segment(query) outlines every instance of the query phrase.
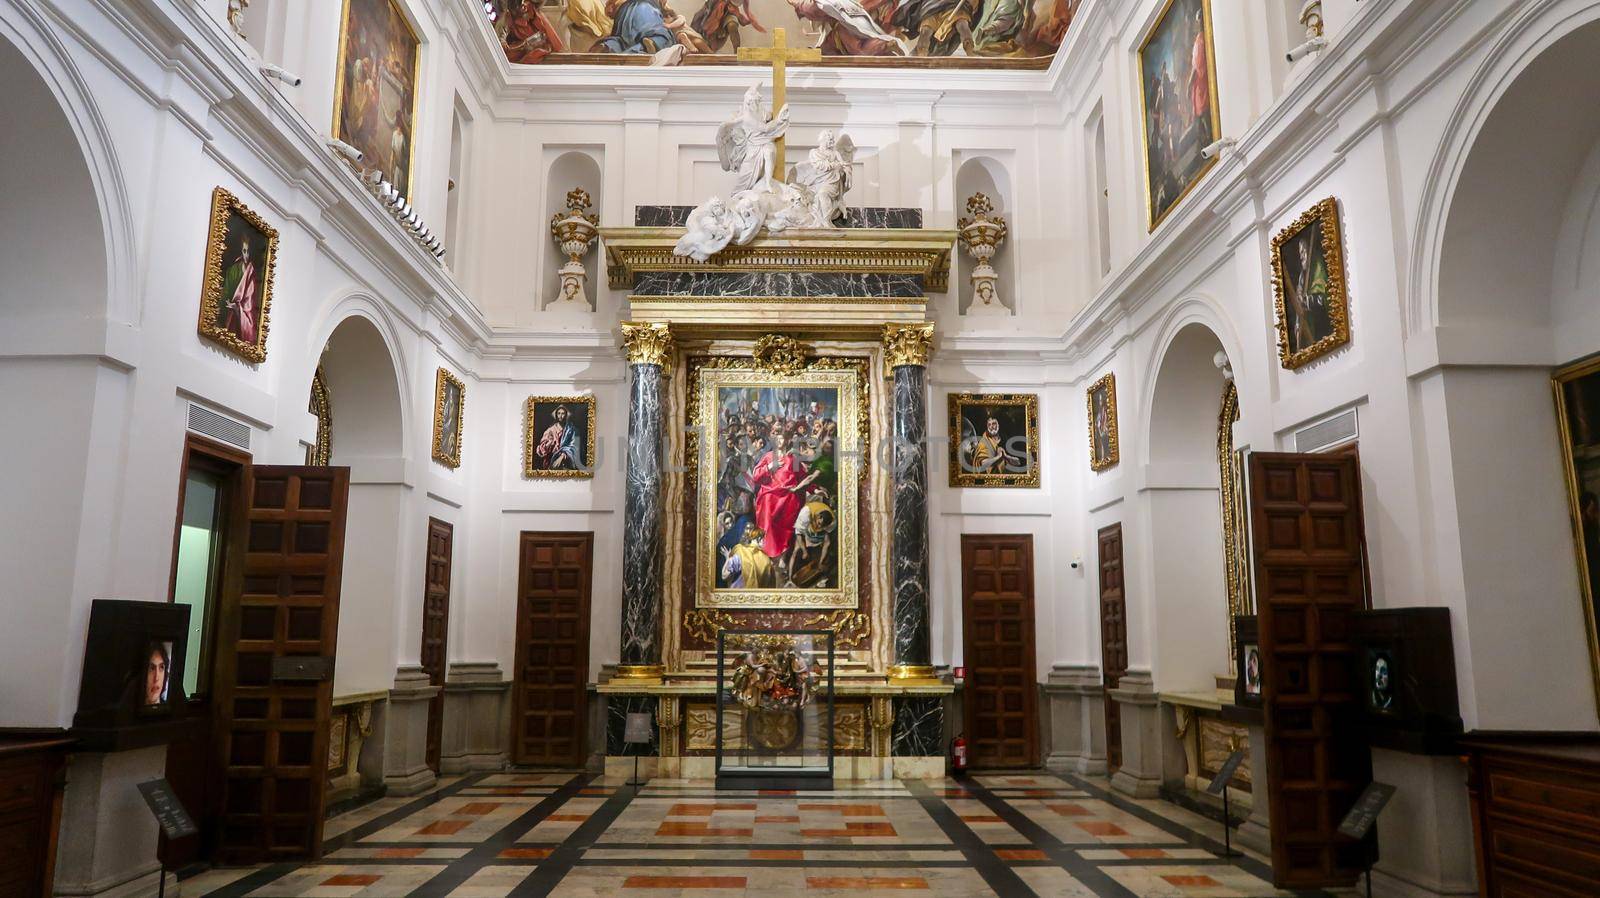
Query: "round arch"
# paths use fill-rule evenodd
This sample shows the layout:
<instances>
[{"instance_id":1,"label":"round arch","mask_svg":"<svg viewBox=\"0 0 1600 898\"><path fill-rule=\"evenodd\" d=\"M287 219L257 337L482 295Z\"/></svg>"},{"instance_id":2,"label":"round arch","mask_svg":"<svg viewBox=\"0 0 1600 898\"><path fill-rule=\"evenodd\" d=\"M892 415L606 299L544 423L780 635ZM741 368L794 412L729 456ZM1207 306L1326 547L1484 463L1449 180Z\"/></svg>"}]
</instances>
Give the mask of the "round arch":
<instances>
[{"instance_id":1,"label":"round arch","mask_svg":"<svg viewBox=\"0 0 1600 898\"><path fill-rule=\"evenodd\" d=\"M351 459L409 458L412 428L409 371L393 321L383 305L364 293L353 292L333 300L321 316L306 357L310 361L300 380L307 396L318 364L322 365L329 395L337 416L332 439L333 464L347 463Z\"/></svg>"},{"instance_id":2,"label":"round arch","mask_svg":"<svg viewBox=\"0 0 1600 898\"><path fill-rule=\"evenodd\" d=\"M1146 464L1162 461L1167 454L1155 451L1153 439L1161 428L1157 419L1157 406L1160 401L1163 375L1169 362L1173 361L1175 348L1184 359L1184 367L1199 372L1207 383L1215 381L1216 393L1205 402L1214 438L1216 408L1221 396L1223 376L1213 360L1217 349L1225 353L1238 379L1240 353L1239 344L1233 329L1209 297L1195 295L1175 304L1162 321L1151 353L1144 365L1140 382L1142 393L1138 407L1139 458ZM1200 364L1194 358L1199 349L1177 345L1181 336L1186 342L1199 340L1201 331L1215 344Z\"/></svg>"}]
</instances>

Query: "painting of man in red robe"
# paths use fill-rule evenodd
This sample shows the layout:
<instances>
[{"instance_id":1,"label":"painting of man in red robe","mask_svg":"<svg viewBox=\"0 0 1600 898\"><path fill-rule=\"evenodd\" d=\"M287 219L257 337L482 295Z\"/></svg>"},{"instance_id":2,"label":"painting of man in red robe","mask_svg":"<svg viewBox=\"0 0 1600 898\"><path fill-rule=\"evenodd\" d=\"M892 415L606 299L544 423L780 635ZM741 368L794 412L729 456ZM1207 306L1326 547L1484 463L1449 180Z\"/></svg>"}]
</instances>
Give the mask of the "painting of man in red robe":
<instances>
[{"instance_id":1,"label":"painting of man in red robe","mask_svg":"<svg viewBox=\"0 0 1600 898\"><path fill-rule=\"evenodd\" d=\"M505 16L502 40L509 62L529 64L537 63L553 52L565 52L565 48L555 28L536 3L529 0L509 0Z\"/></svg>"}]
</instances>

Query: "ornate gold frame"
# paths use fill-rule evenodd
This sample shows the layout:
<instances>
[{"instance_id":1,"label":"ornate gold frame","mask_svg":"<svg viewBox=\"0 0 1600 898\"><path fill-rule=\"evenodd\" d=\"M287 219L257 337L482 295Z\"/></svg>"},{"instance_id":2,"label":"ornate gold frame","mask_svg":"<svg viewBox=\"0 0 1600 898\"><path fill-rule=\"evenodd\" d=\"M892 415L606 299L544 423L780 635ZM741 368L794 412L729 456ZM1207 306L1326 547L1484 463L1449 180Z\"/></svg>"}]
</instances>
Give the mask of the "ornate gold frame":
<instances>
[{"instance_id":1,"label":"ornate gold frame","mask_svg":"<svg viewBox=\"0 0 1600 898\"><path fill-rule=\"evenodd\" d=\"M1090 464L1092 470L1098 472L1114 466L1120 462L1120 442L1114 373L1108 373L1090 385L1086 393L1087 427ZM1094 426L1094 393L1103 387L1107 390L1107 404L1110 441L1110 454L1107 459L1095 459Z\"/></svg>"},{"instance_id":2,"label":"ornate gold frame","mask_svg":"<svg viewBox=\"0 0 1600 898\"><path fill-rule=\"evenodd\" d=\"M1597 597L1591 592L1589 564L1584 545L1580 503L1582 490L1578 480L1573 448L1570 435L1570 421L1564 388L1566 384L1600 371L1600 356L1595 356L1554 371L1552 378L1552 386L1555 398L1563 467L1569 499L1569 509L1579 580L1579 586L1591 663L1591 674L1597 704L1600 708L1600 633L1596 618Z\"/></svg>"},{"instance_id":3,"label":"ornate gold frame","mask_svg":"<svg viewBox=\"0 0 1600 898\"><path fill-rule=\"evenodd\" d=\"M432 441L432 458L444 465L453 469L459 468L461 463L461 449L464 439L465 383L443 367L437 369ZM444 418L444 406L445 388L447 384L456 385L461 399L457 405L455 422L457 436L454 453L448 454L444 452L442 445Z\"/></svg>"},{"instance_id":4,"label":"ornate gold frame","mask_svg":"<svg viewBox=\"0 0 1600 898\"><path fill-rule=\"evenodd\" d=\"M1223 545L1227 596L1229 663L1230 674L1235 674L1236 658L1231 647L1237 644L1236 616L1254 614L1249 591L1248 527L1243 496L1243 460L1234 447L1233 425L1240 417L1236 384L1228 380L1224 390L1219 411L1216 450L1220 473L1219 499L1223 530Z\"/></svg>"},{"instance_id":5,"label":"ornate gold frame","mask_svg":"<svg viewBox=\"0 0 1600 898\"><path fill-rule=\"evenodd\" d=\"M749 357L718 356L691 359L688 370L689 431L686 441L687 457L697 459L690 473L696 478L696 584L692 608L726 609L786 608L853 609L859 607L859 488L845 488L845 484L859 484L866 471L865 459L869 450L868 359L837 357L814 359L794 374L781 374ZM835 387L840 391L837 452L839 545L839 584L833 589L783 590L737 590L716 588L715 570L719 568L716 549L716 485L720 467L721 443L715 439L704 440L711 445L702 447L699 434L704 422L717 421L717 390L727 387Z\"/></svg>"},{"instance_id":6,"label":"ornate gold frame","mask_svg":"<svg viewBox=\"0 0 1600 898\"><path fill-rule=\"evenodd\" d=\"M1350 342L1347 287L1337 200L1330 196L1302 214L1286 228L1273 237L1271 244L1275 316L1281 365L1288 370L1295 370ZM1281 248L1307 228L1318 223L1322 226L1321 241L1328 268L1329 317L1334 329L1332 333L1297 351L1291 351L1285 314L1285 275Z\"/></svg>"},{"instance_id":7,"label":"ornate gold frame","mask_svg":"<svg viewBox=\"0 0 1600 898\"><path fill-rule=\"evenodd\" d=\"M328 466L331 461L331 433L332 425L331 396L327 386L323 367L319 364L315 370L311 386L308 411L314 415L317 421L315 444L308 449L307 465L312 466Z\"/></svg>"},{"instance_id":8,"label":"ornate gold frame","mask_svg":"<svg viewBox=\"0 0 1600 898\"><path fill-rule=\"evenodd\" d=\"M1016 488L1036 488L1040 486L1042 462L1039 443L1038 396L1033 394L950 393L948 399L949 486L954 487ZM986 474L969 472L962 469L960 458L961 428L961 409L967 405L1002 406L1023 406L1030 465L1026 472L998 474Z\"/></svg>"},{"instance_id":9,"label":"ornate gold frame","mask_svg":"<svg viewBox=\"0 0 1600 898\"><path fill-rule=\"evenodd\" d=\"M412 100L407 150L408 154L406 171L407 183L403 185L396 184L404 198L410 199L411 187L415 179L415 158L417 115L421 102L420 80L421 72L421 52L422 42L406 13L404 5L397 0L387 0L408 33L413 43ZM344 102L344 86L346 70L346 55L349 30L350 0L342 0L339 41L336 61L335 92L331 133L341 140L340 127Z\"/></svg>"},{"instance_id":10,"label":"ornate gold frame","mask_svg":"<svg viewBox=\"0 0 1600 898\"><path fill-rule=\"evenodd\" d=\"M524 403L523 472L524 479L592 479L594 475L596 448L596 398L592 395L571 396L528 396ZM570 406L585 405L587 426L584 450L583 469L550 471L534 469L533 458L536 440L534 415L536 403L559 403Z\"/></svg>"},{"instance_id":11,"label":"ornate gold frame","mask_svg":"<svg viewBox=\"0 0 1600 898\"><path fill-rule=\"evenodd\" d=\"M265 362L276 253L279 233L230 192L219 186L213 190L197 329L201 336L222 346L231 352L253 363ZM223 300L222 294L224 277L223 254L228 217L235 212L268 239L264 256L260 322L254 343L247 343L214 323Z\"/></svg>"},{"instance_id":12,"label":"ornate gold frame","mask_svg":"<svg viewBox=\"0 0 1600 898\"><path fill-rule=\"evenodd\" d=\"M1135 61L1138 69L1141 116L1139 122L1145 172L1144 188L1147 211L1148 229L1151 233L1172 213L1178 209L1187 197L1219 161L1218 157L1207 160L1165 211L1157 216L1151 187L1150 156L1148 125L1149 111L1147 107L1144 73L1144 55L1151 41L1164 24L1176 0L1167 0L1149 31L1142 40ZM1212 141L1221 138L1220 108L1216 72L1213 23L1210 0L1200 0L1202 5L1208 68L1208 86L1210 101Z\"/></svg>"}]
</instances>

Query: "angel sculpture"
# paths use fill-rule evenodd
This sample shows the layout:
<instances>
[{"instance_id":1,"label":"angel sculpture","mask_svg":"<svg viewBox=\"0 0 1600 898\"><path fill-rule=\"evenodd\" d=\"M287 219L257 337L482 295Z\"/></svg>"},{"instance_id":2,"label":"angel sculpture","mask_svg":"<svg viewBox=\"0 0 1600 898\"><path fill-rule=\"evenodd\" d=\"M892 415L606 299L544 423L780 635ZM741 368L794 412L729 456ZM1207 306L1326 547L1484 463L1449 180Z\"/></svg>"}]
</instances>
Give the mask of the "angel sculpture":
<instances>
[{"instance_id":1,"label":"angel sculpture","mask_svg":"<svg viewBox=\"0 0 1600 898\"><path fill-rule=\"evenodd\" d=\"M810 192L811 200L811 227L830 227L839 219L845 216L844 194L852 187L852 165L855 147L849 135L837 135L832 129L821 131L818 146L809 151L807 161L796 166L793 181Z\"/></svg>"},{"instance_id":2,"label":"angel sculpture","mask_svg":"<svg viewBox=\"0 0 1600 898\"><path fill-rule=\"evenodd\" d=\"M674 248L675 255L688 257L700 262L704 262L728 245L735 235L737 220L720 197L713 196L703 205L695 208L690 214L686 222L686 232L677 242Z\"/></svg>"},{"instance_id":3,"label":"angel sculpture","mask_svg":"<svg viewBox=\"0 0 1600 898\"><path fill-rule=\"evenodd\" d=\"M766 117L759 88L752 86L746 93L739 112L718 128L717 143L719 162L724 171L736 171L736 192L749 190L759 185L770 187L776 170L776 141L786 133L790 111L786 103L770 121Z\"/></svg>"}]
</instances>

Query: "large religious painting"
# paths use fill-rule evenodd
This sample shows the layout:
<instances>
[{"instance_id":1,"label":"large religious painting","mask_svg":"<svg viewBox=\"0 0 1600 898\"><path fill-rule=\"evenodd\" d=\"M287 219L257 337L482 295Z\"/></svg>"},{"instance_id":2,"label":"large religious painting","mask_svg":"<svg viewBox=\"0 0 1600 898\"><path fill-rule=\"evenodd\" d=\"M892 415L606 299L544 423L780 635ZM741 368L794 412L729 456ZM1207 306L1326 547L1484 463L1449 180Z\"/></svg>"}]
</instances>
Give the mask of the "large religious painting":
<instances>
[{"instance_id":1,"label":"large religious painting","mask_svg":"<svg viewBox=\"0 0 1600 898\"><path fill-rule=\"evenodd\" d=\"M750 359L712 358L694 372L691 397L698 458L697 606L709 608L855 608L858 603L858 491L866 414L862 367L824 358L791 373L759 369Z\"/></svg>"},{"instance_id":2,"label":"large religious painting","mask_svg":"<svg viewBox=\"0 0 1600 898\"><path fill-rule=\"evenodd\" d=\"M562 478L593 478L595 463L595 444L596 401L594 396L530 396L525 402L523 477L529 479Z\"/></svg>"},{"instance_id":3,"label":"large religious painting","mask_svg":"<svg viewBox=\"0 0 1600 898\"><path fill-rule=\"evenodd\" d=\"M199 334L250 362L264 362L278 233L225 188L217 187L213 192L198 325Z\"/></svg>"},{"instance_id":4,"label":"large religious painting","mask_svg":"<svg viewBox=\"0 0 1600 898\"><path fill-rule=\"evenodd\" d=\"M1338 203L1334 198L1324 199L1273 238L1271 248L1280 363L1287 369L1297 369L1351 341Z\"/></svg>"},{"instance_id":5,"label":"large religious painting","mask_svg":"<svg viewBox=\"0 0 1600 898\"><path fill-rule=\"evenodd\" d=\"M1600 617L1596 607L1600 599L1600 357L1595 357L1556 372L1554 382L1563 455L1575 541L1576 565L1591 655L1591 669L1598 701L1600 697Z\"/></svg>"},{"instance_id":6,"label":"large religious painting","mask_svg":"<svg viewBox=\"0 0 1600 898\"><path fill-rule=\"evenodd\" d=\"M1091 470L1098 472L1118 464L1120 454L1114 373L1107 373L1090 387L1087 394L1087 410Z\"/></svg>"},{"instance_id":7,"label":"large religious painting","mask_svg":"<svg viewBox=\"0 0 1600 898\"><path fill-rule=\"evenodd\" d=\"M405 196L410 196L416 106L419 41L396 0L345 0L339 52L334 115L335 136L364 153L363 168L377 170Z\"/></svg>"},{"instance_id":8,"label":"large religious painting","mask_svg":"<svg viewBox=\"0 0 1600 898\"><path fill-rule=\"evenodd\" d=\"M641 63L682 47L682 64L715 64L737 55L741 47L768 47L775 27L803 37L804 46L820 50L826 65L1006 67L1045 68L1061 43L1081 0L674 0L574 0L546 5L530 0L490 0L485 5L504 52L512 63Z\"/></svg>"},{"instance_id":9,"label":"large religious painting","mask_svg":"<svg viewBox=\"0 0 1600 898\"><path fill-rule=\"evenodd\" d=\"M1038 396L1030 394L989 394L953 393L949 396L950 487L1038 487L1040 483Z\"/></svg>"},{"instance_id":10,"label":"large religious painting","mask_svg":"<svg viewBox=\"0 0 1600 898\"><path fill-rule=\"evenodd\" d=\"M444 368L437 369L432 444L432 456L434 460L452 469L460 467L461 458L462 427L464 419L464 382Z\"/></svg>"},{"instance_id":11,"label":"large religious painting","mask_svg":"<svg viewBox=\"0 0 1600 898\"><path fill-rule=\"evenodd\" d=\"M1217 161L1205 157L1203 150L1221 138L1209 0L1170 0L1139 51L1144 142L1147 166L1147 199L1150 230L1154 229Z\"/></svg>"}]
</instances>

